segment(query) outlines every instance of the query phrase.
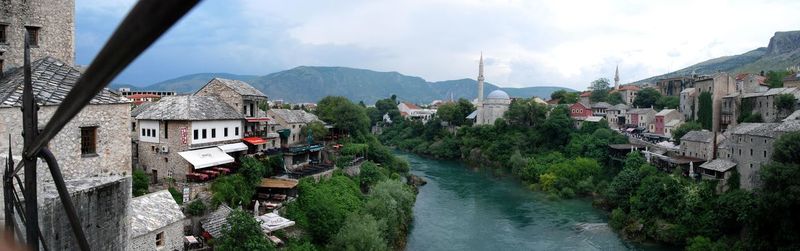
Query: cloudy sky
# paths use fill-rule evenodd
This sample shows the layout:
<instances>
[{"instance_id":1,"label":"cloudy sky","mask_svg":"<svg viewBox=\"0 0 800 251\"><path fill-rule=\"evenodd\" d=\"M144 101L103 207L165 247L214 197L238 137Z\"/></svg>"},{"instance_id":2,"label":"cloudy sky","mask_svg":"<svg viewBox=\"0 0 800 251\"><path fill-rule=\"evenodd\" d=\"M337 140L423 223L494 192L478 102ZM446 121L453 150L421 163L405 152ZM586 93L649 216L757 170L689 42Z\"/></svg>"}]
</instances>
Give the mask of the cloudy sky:
<instances>
[{"instance_id":1,"label":"cloudy sky","mask_svg":"<svg viewBox=\"0 0 800 251\"><path fill-rule=\"evenodd\" d=\"M400 1L365 0L347 1L224 0L208 0L203 2L131 65L115 82L142 85L194 73L215 72L262 75L303 65L324 66L343 66L383 71L395 71L433 81L476 77L478 57L482 51L485 56L487 81L506 87L553 85L584 89L590 81L600 77L613 78L614 66L619 65L622 82L629 82L679 69L710 58L743 53L766 45L774 32L800 29L800 19L796 14L800 1L723 1L719 0L619 1L408 0ZM76 49L78 64L88 64L133 4L133 0L76 0Z\"/></svg>"}]
</instances>

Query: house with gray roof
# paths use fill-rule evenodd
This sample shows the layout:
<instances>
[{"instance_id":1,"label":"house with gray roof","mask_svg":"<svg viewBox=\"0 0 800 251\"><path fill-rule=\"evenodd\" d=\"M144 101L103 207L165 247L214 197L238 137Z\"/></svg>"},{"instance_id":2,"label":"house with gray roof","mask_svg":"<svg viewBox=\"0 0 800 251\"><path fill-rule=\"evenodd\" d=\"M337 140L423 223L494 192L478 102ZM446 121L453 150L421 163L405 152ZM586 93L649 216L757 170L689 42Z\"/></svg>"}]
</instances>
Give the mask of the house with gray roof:
<instances>
[{"instance_id":1,"label":"house with gray roof","mask_svg":"<svg viewBox=\"0 0 800 251\"><path fill-rule=\"evenodd\" d=\"M114 250L125 249L128 235L127 220L129 213L126 208L130 199L131 161L130 104L117 95L104 89L92 98L89 103L48 142L47 146L55 157L82 221L105 223L84 230L87 236L96 241L91 244L93 250ZM33 95L40 106L38 112L39 128L43 129L45 122L49 121L81 76L81 71L70 63L51 57L45 56L30 63ZM22 67L8 70L0 78L0 149L7 154L0 157L4 164L10 149L15 156L11 157L19 160L23 147L21 106L24 83L24 71ZM64 227L64 210L51 210L62 207L60 201L55 191L51 175L46 172L47 168L40 164L41 173L36 180L41 189L39 200L42 238L44 245L68 250L77 249L77 242L69 229ZM103 201L102 209L87 205L88 201ZM5 206L0 202L0 210Z\"/></svg>"},{"instance_id":2,"label":"house with gray roof","mask_svg":"<svg viewBox=\"0 0 800 251\"><path fill-rule=\"evenodd\" d=\"M271 109L267 111L268 116L277 123L279 129L286 129L290 131L286 142L281 141L281 146L288 146L302 144L306 143L305 139L300 135L303 135L302 130L310 123L317 121L322 122L316 115L302 110L278 109Z\"/></svg>"},{"instance_id":3,"label":"house with gray roof","mask_svg":"<svg viewBox=\"0 0 800 251\"><path fill-rule=\"evenodd\" d=\"M790 115L794 111L779 110L776 105L776 99L778 95L786 94L794 96L796 105L797 108L797 100L800 100L800 90L797 88L772 88L765 92L755 93L750 93L742 94L740 104L747 104L752 108L751 112L760 114L764 122L778 122Z\"/></svg>"},{"instance_id":4,"label":"house with gray roof","mask_svg":"<svg viewBox=\"0 0 800 251\"><path fill-rule=\"evenodd\" d=\"M655 130L653 122L656 112L653 108L634 108L627 111L625 120L626 124L634 125L638 127L645 128L651 132Z\"/></svg>"},{"instance_id":5,"label":"house with gray roof","mask_svg":"<svg viewBox=\"0 0 800 251\"><path fill-rule=\"evenodd\" d=\"M701 159L710 160L714 158L713 154L713 150L714 144L713 145L714 136L712 132L707 130L703 130L699 131L691 131L685 134L680 140L680 146L681 152L683 156L697 158Z\"/></svg>"},{"instance_id":6,"label":"house with gray roof","mask_svg":"<svg viewBox=\"0 0 800 251\"><path fill-rule=\"evenodd\" d=\"M130 240L128 243L128 250L183 250L183 220L185 217L179 206L167 190L162 190L156 192L132 198L130 205L131 209L130 226Z\"/></svg>"},{"instance_id":7,"label":"house with gray roof","mask_svg":"<svg viewBox=\"0 0 800 251\"><path fill-rule=\"evenodd\" d=\"M271 149L276 147L278 135L273 128L274 123L260 107L267 107L267 96L262 92L248 83L239 80L235 80L220 78L214 78L196 92L194 96L211 96L216 97L221 101L236 109L239 113L244 115L245 119L243 130L243 137L247 139L245 142L249 144L249 152L254 153Z\"/></svg>"},{"instance_id":8,"label":"house with gray roof","mask_svg":"<svg viewBox=\"0 0 800 251\"><path fill-rule=\"evenodd\" d=\"M137 149L140 168L151 174L154 180L162 181L169 177L179 181L185 181L188 174L195 172L206 172L205 169L233 162L235 157L244 154L249 148L242 142L244 115L214 96L202 96L185 95L181 96L167 96L137 111L136 120L136 132L138 136Z\"/></svg>"},{"instance_id":9,"label":"house with gray roof","mask_svg":"<svg viewBox=\"0 0 800 251\"><path fill-rule=\"evenodd\" d=\"M630 106L623 104L618 104L612 106L606 110L606 120L608 121L611 128L619 128L625 124L625 115Z\"/></svg>"},{"instance_id":10,"label":"house with gray roof","mask_svg":"<svg viewBox=\"0 0 800 251\"><path fill-rule=\"evenodd\" d=\"M726 191L728 188L727 180L732 176L736 166L736 163L730 160L724 159L714 159L700 165L699 172L702 178L706 180L718 180L717 187L717 191L722 192Z\"/></svg>"},{"instance_id":11,"label":"house with gray roof","mask_svg":"<svg viewBox=\"0 0 800 251\"><path fill-rule=\"evenodd\" d=\"M594 116L605 116L607 112L608 109L614 107L608 103L604 102L598 102L591 105L592 112Z\"/></svg>"},{"instance_id":12,"label":"house with gray roof","mask_svg":"<svg viewBox=\"0 0 800 251\"><path fill-rule=\"evenodd\" d=\"M731 160L737 164L737 170L740 175L740 188L750 190L759 186L760 182L758 178L758 174L762 166L770 161L773 150L774 141L783 133L777 130L782 125L779 123L743 123L730 130L731 136L729 140Z\"/></svg>"},{"instance_id":13,"label":"house with gray roof","mask_svg":"<svg viewBox=\"0 0 800 251\"><path fill-rule=\"evenodd\" d=\"M221 235L221 231L223 227L227 224L227 218L233 210L225 204L222 204L213 212L208 215L205 220L201 221L202 228L213 238L219 238Z\"/></svg>"}]
</instances>

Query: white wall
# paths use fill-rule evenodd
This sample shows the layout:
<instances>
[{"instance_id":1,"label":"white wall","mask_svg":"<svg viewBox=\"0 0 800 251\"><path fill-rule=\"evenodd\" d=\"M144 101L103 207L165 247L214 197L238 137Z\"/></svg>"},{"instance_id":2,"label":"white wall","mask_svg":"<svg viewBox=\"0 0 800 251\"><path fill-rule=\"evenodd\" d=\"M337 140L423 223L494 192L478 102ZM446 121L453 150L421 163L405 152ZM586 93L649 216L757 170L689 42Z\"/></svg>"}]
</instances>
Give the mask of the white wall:
<instances>
[{"instance_id":1,"label":"white wall","mask_svg":"<svg viewBox=\"0 0 800 251\"><path fill-rule=\"evenodd\" d=\"M138 130L139 140L143 142L159 143L160 130L159 129L159 121L151 120L139 120L140 126L139 124L140 129Z\"/></svg>"},{"instance_id":2,"label":"white wall","mask_svg":"<svg viewBox=\"0 0 800 251\"><path fill-rule=\"evenodd\" d=\"M191 129L189 133L189 136L191 144L197 144L230 140L241 139L244 132L241 120L216 120L212 121L195 121L191 122ZM194 133L195 129L198 133L198 138L194 139ZM216 130L215 137L212 137L212 130ZM203 130L206 130L206 138L203 138ZM226 127L228 131L227 138L224 133ZM236 128L238 128L238 134L236 134Z\"/></svg>"}]
</instances>

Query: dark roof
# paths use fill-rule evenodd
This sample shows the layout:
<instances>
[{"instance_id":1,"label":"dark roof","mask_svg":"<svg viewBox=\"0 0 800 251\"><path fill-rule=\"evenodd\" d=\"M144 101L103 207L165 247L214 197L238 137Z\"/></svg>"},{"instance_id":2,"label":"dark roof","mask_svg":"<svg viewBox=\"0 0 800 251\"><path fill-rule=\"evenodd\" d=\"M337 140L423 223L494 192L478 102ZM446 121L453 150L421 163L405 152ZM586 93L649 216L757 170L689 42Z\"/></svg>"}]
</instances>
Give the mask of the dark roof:
<instances>
[{"instance_id":1,"label":"dark roof","mask_svg":"<svg viewBox=\"0 0 800 251\"><path fill-rule=\"evenodd\" d=\"M203 229L207 232L213 237L216 238L220 237L222 227L227 224L227 217L233 210L226 205L222 204L218 208L217 210L209 214L207 218L201 222Z\"/></svg>"},{"instance_id":2,"label":"dark roof","mask_svg":"<svg viewBox=\"0 0 800 251\"><path fill-rule=\"evenodd\" d=\"M149 106L154 104L154 102L145 102L135 107L131 112L131 117L135 117L134 118L147 109Z\"/></svg>"},{"instance_id":3,"label":"dark roof","mask_svg":"<svg viewBox=\"0 0 800 251\"><path fill-rule=\"evenodd\" d=\"M320 121L317 116L311 113L301 110L277 109L271 109L267 110L275 116L282 118L286 123L310 123L316 121Z\"/></svg>"},{"instance_id":4,"label":"dark roof","mask_svg":"<svg viewBox=\"0 0 800 251\"><path fill-rule=\"evenodd\" d=\"M732 134L741 135L746 135L768 137L774 137L775 129L781 124L777 123L742 123L737 126L733 129Z\"/></svg>"},{"instance_id":5,"label":"dark roof","mask_svg":"<svg viewBox=\"0 0 800 251\"><path fill-rule=\"evenodd\" d=\"M592 108L609 108L613 106L606 102L597 102L599 103L592 104L591 107Z\"/></svg>"},{"instance_id":6,"label":"dark roof","mask_svg":"<svg viewBox=\"0 0 800 251\"><path fill-rule=\"evenodd\" d=\"M706 169L713 170L721 172L725 172L736 166L736 163L723 159L715 159L711 161L701 164L700 167Z\"/></svg>"},{"instance_id":7,"label":"dark roof","mask_svg":"<svg viewBox=\"0 0 800 251\"><path fill-rule=\"evenodd\" d=\"M45 57L31 63L31 74L34 96L37 101L41 105L57 105L61 103L80 77L81 73L78 68L69 65L52 57ZM12 70L0 80L0 107L17 107L21 106L24 83L24 71L23 67L18 67ZM90 104L105 104L128 103L119 96L106 89L105 88L90 101Z\"/></svg>"},{"instance_id":8,"label":"dark roof","mask_svg":"<svg viewBox=\"0 0 800 251\"><path fill-rule=\"evenodd\" d=\"M700 131L691 131L687 133L682 137L681 136L681 141L690 141L708 143L712 142L713 137L713 133L707 130L704 130Z\"/></svg>"},{"instance_id":9,"label":"dark roof","mask_svg":"<svg viewBox=\"0 0 800 251\"><path fill-rule=\"evenodd\" d=\"M266 95L254 87L244 82L239 80L235 80L220 78L214 78L205 85L207 85L212 82L217 81L227 86L233 90L240 95L247 96L266 97ZM205 86L198 91L202 90Z\"/></svg>"},{"instance_id":10,"label":"dark roof","mask_svg":"<svg viewBox=\"0 0 800 251\"><path fill-rule=\"evenodd\" d=\"M166 96L148 106L144 107L142 111L138 111L136 119L153 120L234 120L245 119L244 115L239 112L225 103L212 96L193 96L187 95L185 96Z\"/></svg>"},{"instance_id":11,"label":"dark roof","mask_svg":"<svg viewBox=\"0 0 800 251\"><path fill-rule=\"evenodd\" d=\"M185 217L182 212L180 207L173 198L171 194L166 189L153 193L132 198L131 201L131 229L133 237L140 236L167 226L181 220Z\"/></svg>"}]
</instances>

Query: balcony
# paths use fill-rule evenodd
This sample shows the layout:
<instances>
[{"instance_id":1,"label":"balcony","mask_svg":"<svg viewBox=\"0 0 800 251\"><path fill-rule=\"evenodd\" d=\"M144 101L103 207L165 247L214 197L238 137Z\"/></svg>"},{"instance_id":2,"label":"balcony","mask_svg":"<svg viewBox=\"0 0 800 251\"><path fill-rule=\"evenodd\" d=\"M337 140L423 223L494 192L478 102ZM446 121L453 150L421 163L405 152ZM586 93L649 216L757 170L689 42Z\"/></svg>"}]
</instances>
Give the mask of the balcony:
<instances>
[{"instance_id":1,"label":"balcony","mask_svg":"<svg viewBox=\"0 0 800 251\"><path fill-rule=\"evenodd\" d=\"M259 137L267 139L276 138L280 137L278 133L269 132L267 131L246 131L248 132L244 132L244 137Z\"/></svg>"}]
</instances>

